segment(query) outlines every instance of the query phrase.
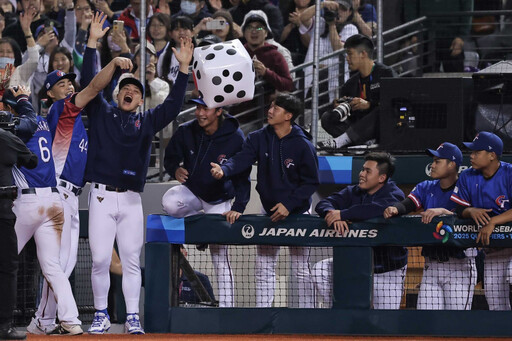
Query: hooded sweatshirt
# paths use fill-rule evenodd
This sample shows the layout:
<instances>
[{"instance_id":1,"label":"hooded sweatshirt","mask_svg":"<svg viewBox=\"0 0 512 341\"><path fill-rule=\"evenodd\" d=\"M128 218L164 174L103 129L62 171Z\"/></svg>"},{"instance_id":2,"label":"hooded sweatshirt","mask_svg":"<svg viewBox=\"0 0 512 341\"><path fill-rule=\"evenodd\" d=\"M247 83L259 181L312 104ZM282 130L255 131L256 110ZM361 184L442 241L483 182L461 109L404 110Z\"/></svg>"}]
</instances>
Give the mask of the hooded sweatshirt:
<instances>
[{"instance_id":1,"label":"hooded sweatshirt","mask_svg":"<svg viewBox=\"0 0 512 341\"><path fill-rule=\"evenodd\" d=\"M373 194L369 194L357 185L348 186L341 191L330 196L320 201L315 208L316 211L323 219L329 210L340 210L341 220L360 221L383 216L384 210L395 203L404 199L404 193L398 188L394 182L388 181L383 187ZM382 273L398 269L407 264L407 249L399 246L379 246L374 248L374 273Z\"/></svg>"},{"instance_id":2,"label":"hooded sweatshirt","mask_svg":"<svg viewBox=\"0 0 512 341\"><path fill-rule=\"evenodd\" d=\"M317 153L310 141L311 136L298 125L292 125L292 131L281 139L275 133L273 127L267 126L251 133L246 140L241 151L221 166L225 176L229 177L244 171L257 161L257 188L263 207L268 215L272 214L271 209L278 203L282 203L291 214L300 214L305 212L310 208L312 196L319 184Z\"/></svg>"},{"instance_id":3,"label":"hooded sweatshirt","mask_svg":"<svg viewBox=\"0 0 512 341\"><path fill-rule=\"evenodd\" d=\"M187 180L184 184L193 194L210 204L217 204L231 199L235 197L236 199L232 206L232 210L243 213L250 197L250 186L249 175L251 168L235 176L216 180L211 175L211 162L221 164L241 150L244 140L244 136L236 119L225 112L217 131L211 135L206 135L203 129L199 125L196 119L181 125L171 139L165 153L164 165L167 172L174 178L176 170L180 167L181 161L189 174Z\"/></svg>"}]
</instances>

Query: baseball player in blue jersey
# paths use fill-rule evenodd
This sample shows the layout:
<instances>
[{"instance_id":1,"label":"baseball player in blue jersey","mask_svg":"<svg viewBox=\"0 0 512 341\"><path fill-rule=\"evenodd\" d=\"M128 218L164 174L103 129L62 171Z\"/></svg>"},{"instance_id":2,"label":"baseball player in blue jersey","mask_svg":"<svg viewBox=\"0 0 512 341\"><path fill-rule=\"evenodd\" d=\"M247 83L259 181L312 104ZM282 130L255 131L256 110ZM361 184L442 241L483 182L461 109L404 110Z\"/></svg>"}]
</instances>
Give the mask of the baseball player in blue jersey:
<instances>
[{"instance_id":1,"label":"baseball player in blue jersey","mask_svg":"<svg viewBox=\"0 0 512 341\"><path fill-rule=\"evenodd\" d=\"M309 213L311 202L311 196L319 185L317 156L308 133L294 123L294 119L302 112L302 104L298 99L288 94L278 94L267 113L269 125L249 134L240 152L221 165L213 162L211 172L214 178L230 177L246 171L254 162L258 161L257 182L256 189L260 196L264 211L275 222L285 219L290 213L295 214ZM255 269L256 283L256 307L270 307L274 299L275 281L275 271L279 250L279 246L258 245ZM290 247L292 280L296 282L297 294L300 308L314 308L314 297L309 264L309 255L310 249L306 247Z\"/></svg>"},{"instance_id":2,"label":"baseball player in blue jersey","mask_svg":"<svg viewBox=\"0 0 512 341\"><path fill-rule=\"evenodd\" d=\"M439 246L423 246L422 254L425 258L425 264L417 304L417 309L428 310L471 310L474 288L476 283L475 248L463 249L455 247ZM445 142L435 150L428 149L426 153L434 157L431 168L431 176L434 180L423 181L414 188L405 200L388 207L384 212L384 217L389 218L396 215L401 215L423 209L421 213L422 222L428 224L434 216L455 214L455 203L450 199L458 177L458 169L462 162L462 153L458 147L450 143Z\"/></svg>"},{"instance_id":3,"label":"baseball player in blue jersey","mask_svg":"<svg viewBox=\"0 0 512 341\"><path fill-rule=\"evenodd\" d=\"M28 241L33 236L36 242L37 254L42 273L53 289L56 298L58 302L58 315L60 323L51 333L58 334L78 335L83 333L78 315L78 311L67 276L62 271L59 260L60 243L63 221L63 209L59 193L56 185L55 168L52 155L52 137L46 120L40 116L37 116L37 128L31 137L27 138L27 132L22 133L23 139L29 149L38 156L39 160L37 167L33 169L19 168L13 168L13 173L16 185L19 189L18 197L14 202L13 211L17 217L15 228L18 240L18 252L20 252ZM18 101L13 109L22 114L33 109L28 101Z\"/></svg>"},{"instance_id":4,"label":"baseball player in blue jersey","mask_svg":"<svg viewBox=\"0 0 512 341\"><path fill-rule=\"evenodd\" d=\"M457 213L460 217L473 219L477 225L481 227L476 242L480 242L485 246L489 245L490 238L496 225L512 222L511 200L512 196L512 165L499 160L503 150L503 143L497 135L489 132L479 132L472 142L463 142L466 147L472 150L470 159L472 167L462 172L460 176L451 198L457 205ZM508 270L512 257L512 249L508 248L503 249L485 248L484 275L484 285L486 298L490 310L510 310L508 274Z\"/></svg>"},{"instance_id":5,"label":"baseball player in blue jersey","mask_svg":"<svg viewBox=\"0 0 512 341\"><path fill-rule=\"evenodd\" d=\"M134 334L144 334L138 315L141 283L140 255L144 239L144 228L142 204L140 194L144 188L149 163L150 149L153 135L171 122L179 113L182 105L188 78L188 68L193 52L193 45L190 38L183 38L178 52L173 48L174 55L180 63L180 72L170 93L162 104L153 109L142 112L135 111L143 102L144 88L140 81L131 77L124 78L119 84L118 107L113 107L99 94L85 107L89 120L89 139L88 156L84 180L91 182L91 189L89 195L89 239L93 262L91 277L96 313L88 333L95 334L103 334L110 328L110 321L107 312L107 300L110 283L109 274L113 244L116 239L123 268L122 286L127 310L126 332ZM130 71L133 65L129 59L117 57L100 72L103 76L90 84L101 90L108 85L117 67ZM83 84L88 84L96 69L96 48L88 44L84 56L84 61L81 75Z\"/></svg>"},{"instance_id":6,"label":"baseball player in blue jersey","mask_svg":"<svg viewBox=\"0 0 512 341\"><path fill-rule=\"evenodd\" d=\"M64 223L61 236L60 261L63 272L69 277L73 271L77 258L79 235L79 209L78 200L84 181L84 175L87 158L88 137L81 117L82 109L98 92L91 87L85 87L83 91L76 93L73 84L76 75L72 73L66 74L56 69L47 76L43 85L52 104L46 118L53 138L52 151L57 179L57 183L64 210ZM57 304L53 292L45 279L43 286L40 303L34 318L26 329L31 333L42 334L53 329L55 321ZM95 42L97 38L102 32L102 18L99 13L96 13L90 26L90 38Z\"/></svg>"},{"instance_id":7,"label":"baseball player in blue jersey","mask_svg":"<svg viewBox=\"0 0 512 341\"><path fill-rule=\"evenodd\" d=\"M211 162L217 162L221 164L241 150L244 139L243 134L236 119L228 114L223 112L223 108L208 108L201 98L190 100L197 104L195 113L196 119L181 125L171 139L166 149L165 156L165 170L183 185L170 188L162 198L163 209L170 215L179 218L200 213L224 214L232 224L243 212L250 197L250 186L249 175L251 168L241 174L228 179L216 180L210 176ZM234 292L233 275L229 261L227 245L210 244L210 250L216 274L219 293L219 307L234 307ZM230 203L235 196L235 202Z\"/></svg>"},{"instance_id":8,"label":"baseball player in blue jersey","mask_svg":"<svg viewBox=\"0 0 512 341\"><path fill-rule=\"evenodd\" d=\"M358 221L379 217L389 205L404 198L404 194L390 179L394 172L394 160L390 154L382 152L366 154L363 167L359 174L359 184L346 187L342 191L335 193L319 202L315 209L319 216L324 218L328 226L334 229L342 235L349 231L349 221ZM399 309L404 285L405 275L407 267L407 249L399 246L379 246L374 248L374 272L373 305L374 309ZM329 265L328 260L326 264L319 263L320 269ZM333 292L321 287L321 292ZM333 282L329 280L331 287Z\"/></svg>"}]
</instances>

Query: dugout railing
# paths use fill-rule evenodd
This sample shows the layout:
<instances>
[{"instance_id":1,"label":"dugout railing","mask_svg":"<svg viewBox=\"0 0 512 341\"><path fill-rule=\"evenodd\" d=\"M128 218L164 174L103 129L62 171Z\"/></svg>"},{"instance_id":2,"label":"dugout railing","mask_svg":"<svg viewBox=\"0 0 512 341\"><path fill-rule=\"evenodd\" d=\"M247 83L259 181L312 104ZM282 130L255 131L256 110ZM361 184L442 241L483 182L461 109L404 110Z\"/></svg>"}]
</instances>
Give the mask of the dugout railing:
<instances>
[{"instance_id":1,"label":"dugout railing","mask_svg":"<svg viewBox=\"0 0 512 341\"><path fill-rule=\"evenodd\" d=\"M267 216L244 216L231 226L221 215L201 215L179 219L158 215L148 217L146 252L145 329L150 332L230 334L304 334L464 336L485 336L512 337L512 326L507 322L512 316L512 311L499 311L398 310L372 310L372 246L385 245L451 245L463 247L474 247L478 229L471 221L456 220L454 216L437 217L431 224L422 224L419 217L409 216L386 220L382 218L351 224L352 232L345 236L325 234L326 228L324 221L318 217L301 215L291 216L279 223L272 223ZM333 307L329 309L248 308L184 308L173 306L171 300L173 284L173 270L177 271L176 259L178 255L175 246L183 243L223 243L233 245L252 245L256 244L279 245L326 246L333 247ZM512 232L500 232L491 241L491 247L512 247ZM472 226L467 233L454 233L462 226ZM497 226L498 231L512 231L511 225ZM438 239L433 235L441 231L449 238ZM282 231L279 235L262 233L271 229ZM285 236L288 231L295 231L293 235Z\"/></svg>"}]
</instances>

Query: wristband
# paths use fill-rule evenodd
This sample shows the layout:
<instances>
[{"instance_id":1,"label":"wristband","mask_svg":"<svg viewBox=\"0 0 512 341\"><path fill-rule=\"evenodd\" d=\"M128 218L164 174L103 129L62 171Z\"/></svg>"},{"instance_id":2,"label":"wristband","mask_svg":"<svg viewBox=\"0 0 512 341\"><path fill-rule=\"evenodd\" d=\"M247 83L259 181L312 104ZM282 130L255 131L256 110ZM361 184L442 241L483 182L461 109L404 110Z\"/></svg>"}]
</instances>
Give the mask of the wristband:
<instances>
[{"instance_id":1,"label":"wristband","mask_svg":"<svg viewBox=\"0 0 512 341\"><path fill-rule=\"evenodd\" d=\"M31 35L25 35L25 39L28 39L34 37Z\"/></svg>"}]
</instances>

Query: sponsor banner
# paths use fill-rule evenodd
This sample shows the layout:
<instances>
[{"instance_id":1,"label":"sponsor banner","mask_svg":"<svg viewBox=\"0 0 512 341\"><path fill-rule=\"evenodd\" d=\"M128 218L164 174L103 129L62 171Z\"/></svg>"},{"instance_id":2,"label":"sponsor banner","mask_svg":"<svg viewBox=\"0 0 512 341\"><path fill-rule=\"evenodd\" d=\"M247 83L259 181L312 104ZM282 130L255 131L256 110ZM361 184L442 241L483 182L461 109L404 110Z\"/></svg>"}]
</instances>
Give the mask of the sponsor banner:
<instances>
[{"instance_id":1,"label":"sponsor banner","mask_svg":"<svg viewBox=\"0 0 512 341\"><path fill-rule=\"evenodd\" d=\"M287 219L273 224L267 216L257 215L244 215L233 225L228 224L223 216L210 214L192 216L184 219L175 219L171 217L162 215L149 215L147 225L147 242L166 242L179 244L184 243L191 244L210 243L240 245L244 244L322 246L363 246L396 245L408 246L419 245L449 245L463 247L481 246L476 244L479 228L468 220L459 220L452 216L435 217L431 224L422 224L420 216L407 216L388 219L379 218L350 224L349 231L342 235L327 227L324 220L316 216L302 215L291 215ZM495 227L490 243L490 247L512 247L512 225L501 225Z\"/></svg>"}]
</instances>

